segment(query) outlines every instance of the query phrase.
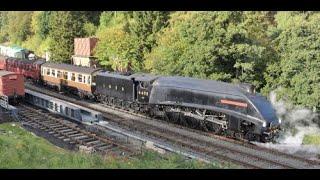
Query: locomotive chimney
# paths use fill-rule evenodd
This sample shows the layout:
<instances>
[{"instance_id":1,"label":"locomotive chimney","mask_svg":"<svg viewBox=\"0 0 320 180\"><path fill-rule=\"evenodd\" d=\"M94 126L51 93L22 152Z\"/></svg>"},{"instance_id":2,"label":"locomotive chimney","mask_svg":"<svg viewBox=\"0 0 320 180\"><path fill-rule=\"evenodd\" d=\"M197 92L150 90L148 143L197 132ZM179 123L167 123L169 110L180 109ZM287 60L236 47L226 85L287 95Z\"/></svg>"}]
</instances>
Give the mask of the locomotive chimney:
<instances>
[{"instance_id":1,"label":"locomotive chimney","mask_svg":"<svg viewBox=\"0 0 320 180\"><path fill-rule=\"evenodd\" d=\"M251 84L247 83L240 83L239 86L241 88L247 92L251 94L255 94L256 93L255 86Z\"/></svg>"}]
</instances>

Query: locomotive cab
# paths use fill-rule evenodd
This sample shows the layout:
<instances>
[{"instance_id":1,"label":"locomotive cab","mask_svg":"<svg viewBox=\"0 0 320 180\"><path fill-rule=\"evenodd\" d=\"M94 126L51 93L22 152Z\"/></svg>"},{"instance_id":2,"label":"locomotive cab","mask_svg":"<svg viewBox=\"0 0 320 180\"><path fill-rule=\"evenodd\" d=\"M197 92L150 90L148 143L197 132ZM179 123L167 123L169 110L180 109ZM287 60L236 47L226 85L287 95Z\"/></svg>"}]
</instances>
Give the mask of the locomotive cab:
<instances>
[{"instance_id":1,"label":"locomotive cab","mask_svg":"<svg viewBox=\"0 0 320 180\"><path fill-rule=\"evenodd\" d=\"M148 103L149 101L149 97L151 88L151 84L149 82L141 81L138 83L137 84L137 101L143 103Z\"/></svg>"},{"instance_id":2,"label":"locomotive cab","mask_svg":"<svg viewBox=\"0 0 320 180\"><path fill-rule=\"evenodd\" d=\"M149 103L149 99L152 88L152 84L154 81L158 76L142 74L134 74L130 76L132 77L130 78L134 81L135 87L135 98L137 102L143 104L147 104Z\"/></svg>"}]
</instances>

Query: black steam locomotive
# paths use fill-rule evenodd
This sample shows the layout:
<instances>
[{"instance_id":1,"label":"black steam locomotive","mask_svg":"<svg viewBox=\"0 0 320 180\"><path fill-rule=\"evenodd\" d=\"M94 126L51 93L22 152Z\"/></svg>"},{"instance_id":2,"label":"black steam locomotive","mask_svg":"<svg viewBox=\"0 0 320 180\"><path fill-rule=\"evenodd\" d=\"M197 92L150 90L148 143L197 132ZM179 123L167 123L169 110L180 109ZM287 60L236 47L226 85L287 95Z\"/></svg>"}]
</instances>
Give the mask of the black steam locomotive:
<instances>
[{"instance_id":1,"label":"black steam locomotive","mask_svg":"<svg viewBox=\"0 0 320 180\"><path fill-rule=\"evenodd\" d=\"M147 74L138 74L126 75L103 71L96 74L96 79L94 95L98 101L122 108L141 112L153 117L163 118L175 122L196 128L241 139L245 139L265 142L270 141L277 135L280 128L281 121L277 117L275 111L270 103L266 98L255 92L253 86L246 84L240 84L236 85L212 80L205 80L183 77L174 77L158 76Z\"/></svg>"},{"instance_id":2,"label":"black steam locomotive","mask_svg":"<svg viewBox=\"0 0 320 180\"><path fill-rule=\"evenodd\" d=\"M248 84L241 84L235 85L216 81L182 77L173 77L157 76L149 74L120 74L104 71L100 69L83 67L67 64L45 62L41 60L21 62L24 60L13 58L0 57L0 69L11 71L21 74L37 83L49 86L54 86L61 91L75 92L81 97L87 96L108 104L130 110L134 110L150 116L162 118L179 123L185 124L192 127L212 131L218 134L223 134L234 137L260 141L270 141L277 133L281 123L270 103L267 99L254 91L253 87Z\"/></svg>"}]
</instances>

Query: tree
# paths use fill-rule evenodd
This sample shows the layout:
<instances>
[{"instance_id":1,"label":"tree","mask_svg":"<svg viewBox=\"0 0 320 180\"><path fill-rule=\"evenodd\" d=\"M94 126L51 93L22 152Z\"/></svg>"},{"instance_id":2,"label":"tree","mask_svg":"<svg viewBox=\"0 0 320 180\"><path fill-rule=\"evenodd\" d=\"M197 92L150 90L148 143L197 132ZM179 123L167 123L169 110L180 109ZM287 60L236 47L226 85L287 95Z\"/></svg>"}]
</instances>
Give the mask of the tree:
<instances>
[{"instance_id":1,"label":"tree","mask_svg":"<svg viewBox=\"0 0 320 180\"><path fill-rule=\"evenodd\" d=\"M120 70L125 71L129 70L130 66L136 64L134 54L132 50L134 47L129 34L123 30L122 26L117 26L119 27L114 27L105 29L99 37L100 40L98 45L96 48L96 55L101 61L102 59L101 64L111 68L115 70Z\"/></svg>"},{"instance_id":2,"label":"tree","mask_svg":"<svg viewBox=\"0 0 320 180\"><path fill-rule=\"evenodd\" d=\"M4 42L8 41L8 34L6 30L8 22L8 18L7 16L8 12L4 11L0 11L0 42Z\"/></svg>"},{"instance_id":3,"label":"tree","mask_svg":"<svg viewBox=\"0 0 320 180\"><path fill-rule=\"evenodd\" d=\"M257 42L257 40L250 36L249 30L247 30L244 21L245 17L242 12L178 12L171 15L170 25L161 32L158 39L158 46L153 49L147 56L146 65L147 69L154 73L177 75L206 78L231 82L248 82L253 84L260 88L263 84L263 75L261 74L264 70L268 61L266 54L268 49L262 44Z\"/></svg>"},{"instance_id":4,"label":"tree","mask_svg":"<svg viewBox=\"0 0 320 180\"><path fill-rule=\"evenodd\" d=\"M72 55L74 50L74 38L77 37L81 37L84 35L83 26L83 19L80 15L79 17L79 12L61 11L55 11L57 12L52 12L50 21L50 31L49 36L52 40L49 51L51 52L51 56L52 60L57 61L68 62Z\"/></svg>"},{"instance_id":5,"label":"tree","mask_svg":"<svg viewBox=\"0 0 320 180\"><path fill-rule=\"evenodd\" d=\"M50 29L49 23L50 19L50 16L52 12L48 11L34 11L32 17L32 30L34 34L39 36L41 39L45 39L49 33Z\"/></svg>"},{"instance_id":6,"label":"tree","mask_svg":"<svg viewBox=\"0 0 320 180\"><path fill-rule=\"evenodd\" d=\"M133 12L129 15L133 18L132 19L129 23L129 28L131 36L132 37L134 42L136 42L135 47L135 53L137 57L138 60L135 69L139 71L141 71L145 68L143 66L143 62L145 59L145 54L150 52L157 44L156 43L156 36L159 31L163 28L167 26L169 17L169 12L149 11L141 11L139 12Z\"/></svg>"},{"instance_id":7,"label":"tree","mask_svg":"<svg viewBox=\"0 0 320 180\"><path fill-rule=\"evenodd\" d=\"M10 42L14 44L20 44L23 42L22 41L26 40L31 33L31 22L32 12L24 11L11 11L7 13L7 18L8 25L7 23L6 29Z\"/></svg>"},{"instance_id":8,"label":"tree","mask_svg":"<svg viewBox=\"0 0 320 180\"><path fill-rule=\"evenodd\" d=\"M108 12L104 12L101 16L101 20L102 24L100 25L99 30L97 34L99 41L95 50L95 54L99 59L101 64L105 66L114 70L130 70L136 66L137 62L137 58L134 52L134 45L135 43L131 37L128 28L128 19L125 13L119 13L117 14Z\"/></svg>"},{"instance_id":9,"label":"tree","mask_svg":"<svg viewBox=\"0 0 320 180\"><path fill-rule=\"evenodd\" d=\"M268 88L272 87L281 87L278 93L281 97L285 98L297 105L301 105L305 107L314 108L320 108L320 95L319 91L320 77L320 39L318 35L320 31L319 29L320 25L319 21L320 17L319 13L289 12L284 13L282 12L276 15L277 29L277 33L274 37L274 43L280 56L280 61L270 67L276 67L274 68L268 68L268 72L275 71L274 76L266 76Z\"/></svg>"},{"instance_id":10,"label":"tree","mask_svg":"<svg viewBox=\"0 0 320 180\"><path fill-rule=\"evenodd\" d=\"M87 23L91 23L95 26L98 26L100 21L100 16L102 12L103 11L80 11L79 14L80 12L80 17L81 15L83 20L82 21Z\"/></svg>"}]
</instances>

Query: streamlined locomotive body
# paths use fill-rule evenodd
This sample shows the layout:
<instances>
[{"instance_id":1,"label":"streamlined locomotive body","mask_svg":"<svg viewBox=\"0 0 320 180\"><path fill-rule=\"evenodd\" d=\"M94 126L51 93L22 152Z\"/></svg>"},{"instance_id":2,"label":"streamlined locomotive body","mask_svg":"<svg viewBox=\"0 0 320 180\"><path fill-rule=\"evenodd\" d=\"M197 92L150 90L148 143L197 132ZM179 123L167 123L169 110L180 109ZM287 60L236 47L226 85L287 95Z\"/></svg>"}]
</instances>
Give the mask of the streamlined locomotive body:
<instances>
[{"instance_id":1,"label":"streamlined locomotive body","mask_svg":"<svg viewBox=\"0 0 320 180\"><path fill-rule=\"evenodd\" d=\"M224 132L233 136L249 139L251 140L256 139L264 141L271 140L276 134L279 127L280 123L271 105L266 98L250 90L250 88L242 85L235 85L218 81L181 77L159 77L153 84L149 103L156 114L161 114L169 115L171 119L178 118L188 119L186 118L196 119L203 127L218 133Z\"/></svg>"}]
</instances>

